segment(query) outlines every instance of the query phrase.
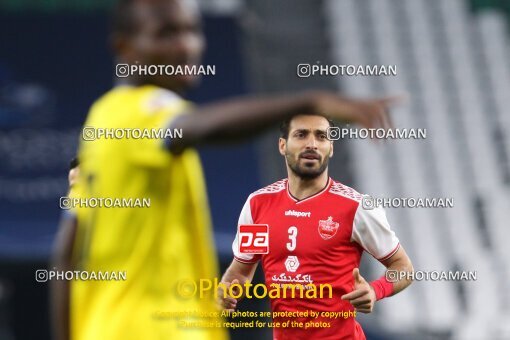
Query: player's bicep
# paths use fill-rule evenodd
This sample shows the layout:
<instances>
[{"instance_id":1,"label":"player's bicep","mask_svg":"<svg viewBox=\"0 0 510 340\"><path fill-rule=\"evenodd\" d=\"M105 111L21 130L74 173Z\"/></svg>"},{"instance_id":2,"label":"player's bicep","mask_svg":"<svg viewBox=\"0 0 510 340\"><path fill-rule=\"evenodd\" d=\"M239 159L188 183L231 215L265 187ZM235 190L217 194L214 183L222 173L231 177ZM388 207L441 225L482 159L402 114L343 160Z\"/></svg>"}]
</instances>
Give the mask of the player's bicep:
<instances>
[{"instance_id":1,"label":"player's bicep","mask_svg":"<svg viewBox=\"0 0 510 340\"><path fill-rule=\"evenodd\" d=\"M72 212L68 211L64 211L62 215L57 233L54 244L53 249L52 259L54 264L60 264L66 262L70 262L72 255L74 242L76 234L77 224L77 220L76 215Z\"/></svg>"},{"instance_id":2,"label":"player's bicep","mask_svg":"<svg viewBox=\"0 0 510 340\"><path fill-rule=\"evenodd\" d=\"M351 240L356 242L374 257L382 262L389 258L397 252L400 246L399 241L393 230L391 229L385 213L383 209L378 207L374 209L364 209L360 203L355 215Z\"/></svg>"}]
</instances>

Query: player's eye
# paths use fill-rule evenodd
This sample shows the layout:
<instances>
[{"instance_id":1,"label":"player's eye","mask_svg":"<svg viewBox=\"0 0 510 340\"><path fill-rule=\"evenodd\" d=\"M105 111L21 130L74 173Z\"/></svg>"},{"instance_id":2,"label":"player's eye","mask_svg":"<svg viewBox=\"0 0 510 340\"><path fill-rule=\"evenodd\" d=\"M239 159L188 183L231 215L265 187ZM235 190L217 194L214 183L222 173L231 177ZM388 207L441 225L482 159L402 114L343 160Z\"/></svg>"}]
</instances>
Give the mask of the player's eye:
<instances>
[{"instance_id":1,"label":"player's eye","mask_svg":"<svg viewBox=\"0 0 510 340\"><path fill-rule=\"evenodd\" d=\"M190 25L190 27L188 27L188 31L191 33L201 33L203 30L202 25L198 24L194 24L196 25Z\"/></svg>"},{"instance_id":2,"label":"player's eye","mask_svg":"<svg viewBox=\"0 0 510 340\"><path fill-rule=\"evenodd\" d=\"M159 31L159 35L163 37L169 37L173 36L178 33L178 31L177 27L173 26L166 26Z\"/></svg>"}]
</instances>

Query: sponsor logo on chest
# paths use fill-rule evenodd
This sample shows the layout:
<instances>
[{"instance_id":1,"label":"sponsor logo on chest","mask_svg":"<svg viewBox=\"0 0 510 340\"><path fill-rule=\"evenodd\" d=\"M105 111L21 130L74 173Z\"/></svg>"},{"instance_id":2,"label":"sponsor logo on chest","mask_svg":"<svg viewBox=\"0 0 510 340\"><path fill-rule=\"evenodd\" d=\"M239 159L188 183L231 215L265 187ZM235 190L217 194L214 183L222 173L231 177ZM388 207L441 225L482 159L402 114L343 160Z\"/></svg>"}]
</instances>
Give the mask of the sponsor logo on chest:
<instances>
[{"instance_id":1,"label":"sponsor logo on chest","mask_svg":"<svg viewBox=\"0 0 510 340\"><path fill-rule=\"evenodd\" d=\"M337 232L339 227L339 223L334 221L333 220L331 216L326 220L319 220L318 231L320 236L325 240L327 240L331 238L336 235Z\"/></svg>"},{"instance_id":2,"label":"sponsor logo on chest","mask_svg":"<svg viewBox=\"0 0 510 340\"><path fill-rule=\"evenodd\" d=\"M238 247L239 253L244 254L269 254L269 226L266 224L253 224L251 225L238 225L238 232L239 236Z\"/></svg>"}]
</instances>

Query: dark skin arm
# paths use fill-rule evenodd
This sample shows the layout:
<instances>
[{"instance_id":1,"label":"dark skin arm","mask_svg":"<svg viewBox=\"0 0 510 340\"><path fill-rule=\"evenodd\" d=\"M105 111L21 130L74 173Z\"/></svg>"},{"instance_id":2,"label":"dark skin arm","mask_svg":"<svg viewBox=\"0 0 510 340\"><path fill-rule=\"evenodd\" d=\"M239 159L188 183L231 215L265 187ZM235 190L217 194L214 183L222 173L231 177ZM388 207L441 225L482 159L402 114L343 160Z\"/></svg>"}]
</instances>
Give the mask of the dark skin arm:
<instances>
[{"instance_id":1,"label":"dark skin arm","mask_svg":"<svg viewBox=\"0 0 510 340\"><path fill-rule=\"evenodd\" d=\"M192 114L182 115L172 122L171 128L183 129L183 138L172 140L170 147L171 152L180 152L186 147L209 142L221 142L244 139L261 131L291 116L304 113L324 115L335 120L351 123L355 123L367 128L390 128L391 124L387 108L394 102L396 98L389 98L365 100L346 98L331 92L323 91L312 91L299 94L260 98L254 97L240 98L223 101L197 108Z\"/></svg>"},{"instance_id":2,"label":"dark skin arm","mask_svg":"<svg viewBox=\"0 0 510 340\"><path fill-rule=\"evenodd\" d=\"M66 340L70 339L70 327L69 323L70 301L70 291L69 282L65 280L52 280L50 283L50 300L52 319L52 324L53 336L55 340ZM77 224L75 217L69 216L64 216L61 220L53 250L53 255L51 261L51 267L61 271L73 270L72 257L73 244L75 237Z\"/></svg>"}]
</instances>

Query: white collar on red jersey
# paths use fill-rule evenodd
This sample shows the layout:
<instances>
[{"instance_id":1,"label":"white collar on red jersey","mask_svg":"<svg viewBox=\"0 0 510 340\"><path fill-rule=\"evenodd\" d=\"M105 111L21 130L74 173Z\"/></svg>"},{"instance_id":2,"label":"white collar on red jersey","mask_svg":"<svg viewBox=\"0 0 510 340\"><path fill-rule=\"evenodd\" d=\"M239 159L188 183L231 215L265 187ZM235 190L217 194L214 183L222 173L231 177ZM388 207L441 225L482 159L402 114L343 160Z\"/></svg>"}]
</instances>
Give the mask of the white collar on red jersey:
<instances>
[{"instance_id":1,"label":"white collar on red jersey","mask_svg":"<svg viewBox=\"0 0 510 340\"><path fill-rule=\"evenodd\" d=\"M300 200L294 197L290 192L289 188L289 184L288 179L286 185L286 190L289 198L298 204L316 197L327 191L329 191L328 190L333 182L333 181L329 176L328 181L324 188L318 192L310 196Z\"/></svg>"}]
</instances>

